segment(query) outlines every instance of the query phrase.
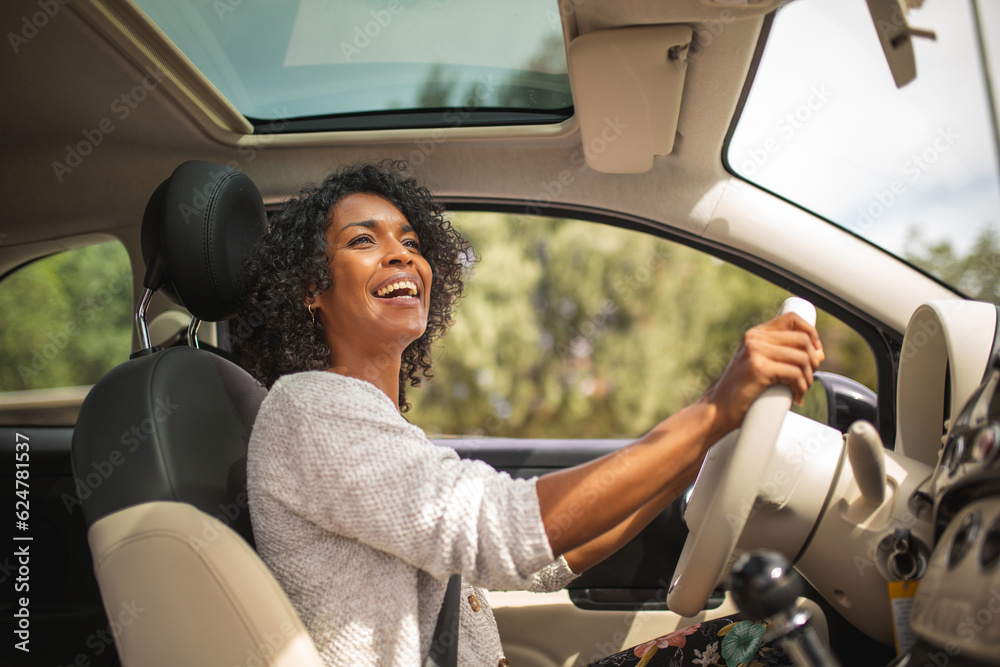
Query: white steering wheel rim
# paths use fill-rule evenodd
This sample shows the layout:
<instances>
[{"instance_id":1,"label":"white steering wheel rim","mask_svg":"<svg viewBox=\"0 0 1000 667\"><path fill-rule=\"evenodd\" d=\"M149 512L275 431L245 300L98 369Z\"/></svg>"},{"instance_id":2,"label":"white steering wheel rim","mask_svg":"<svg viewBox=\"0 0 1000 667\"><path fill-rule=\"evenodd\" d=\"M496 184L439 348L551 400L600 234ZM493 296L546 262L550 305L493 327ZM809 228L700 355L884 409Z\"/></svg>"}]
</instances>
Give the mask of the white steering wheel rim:
<instances>
[{"instance_id":1,"label":"white steering wheel rim","mask_svg":"<svg viewBox=\"0 0 1000 667\"><path fill-rule=\"evenodd\" d=\"M725 574L745 525L752 514L762 476L767 468L785 417L792 404L792 390L786 385L774 385L765 390L751 405L735 438L737 442L727 458L728 447L712 446L695 483L686 514L689 533L673 576L667 599L668 608L683 616L693 616L702 611L710 595ZM811 324L815 324L816 312L811 303L795 296L784 301L779 313L795 312Z\"/></svg>"}]
</instances>

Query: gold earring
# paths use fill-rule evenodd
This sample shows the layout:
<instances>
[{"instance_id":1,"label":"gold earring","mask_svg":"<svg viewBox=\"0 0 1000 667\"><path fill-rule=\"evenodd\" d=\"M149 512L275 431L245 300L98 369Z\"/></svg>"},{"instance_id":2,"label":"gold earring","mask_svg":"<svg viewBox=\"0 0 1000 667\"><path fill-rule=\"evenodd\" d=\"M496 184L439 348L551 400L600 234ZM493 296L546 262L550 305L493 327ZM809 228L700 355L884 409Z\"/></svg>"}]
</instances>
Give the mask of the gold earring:
<instances>
[{"instance_id":1,"label":"gold earring","mask_svg":"<svg viewBox=\"0 0 1000 667\"><path fill-rule=\"evenodd\" d=\"M315 315L312 304L308 304L307 306L307 310L308 310L312 320L313 324L315 324Z\"/></svg>"}]
</instances>

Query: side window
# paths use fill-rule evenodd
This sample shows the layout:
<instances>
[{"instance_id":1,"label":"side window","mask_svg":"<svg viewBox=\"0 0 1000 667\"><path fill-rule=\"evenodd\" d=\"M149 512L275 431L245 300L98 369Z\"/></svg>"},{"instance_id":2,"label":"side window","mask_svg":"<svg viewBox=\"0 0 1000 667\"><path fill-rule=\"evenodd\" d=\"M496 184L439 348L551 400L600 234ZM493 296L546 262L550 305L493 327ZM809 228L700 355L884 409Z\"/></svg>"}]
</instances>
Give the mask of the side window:
<instances>
[{"instance_id":1,"label":"side window","mask_svg":"<svg viewBox=\"0 0 1000 667\"><path fill-rule=\"evenodd\" d=\"M127 359L131 350L132 274L126 250L119 242L109 242L65 251L33 261L7 275L0 284L0 424L44 423L49 424L73 424L79 404L89 387L109 369Z\"/></svg>"},{"instance_id":2,"label":"side window","mask_svg":"<svg viewBox=\"0 0 1000 667\"><path fill-rule=\"evenodd\" d=\"M643 233L584 221L488 213L455 213L452 218L479 256L457 309L454 327L436 346L435 378L407 395L414 408L407 416L430 434L552 438L608 438L640 436L659 421L698 398L722 373L744 330L772 317L790 293L748 272L699 251ZM828 358L821 369L850 377L874 389L876 380L874 356L862 337L838 320L821 311L818 324Z\"/></svg>"}]
</instances>

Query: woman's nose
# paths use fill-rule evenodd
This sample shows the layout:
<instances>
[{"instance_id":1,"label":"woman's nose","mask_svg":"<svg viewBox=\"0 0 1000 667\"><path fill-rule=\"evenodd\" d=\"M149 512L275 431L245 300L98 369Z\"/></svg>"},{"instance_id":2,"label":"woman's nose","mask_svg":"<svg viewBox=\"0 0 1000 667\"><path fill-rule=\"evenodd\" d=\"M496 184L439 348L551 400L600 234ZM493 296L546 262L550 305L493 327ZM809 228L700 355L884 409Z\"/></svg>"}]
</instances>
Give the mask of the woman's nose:
<instances>
[{"instance_id":1,"label":"woman's nose","mask_svg":"<svg viewBox=\"0 0 1000 667\"><path fill-rule=\"evenodd\" d=\"M388 265L397 264L411 264L413 261L412 255L407 247L401 243L395 242L393 246L385 256L384 260Z\"/></svg>"}]
</instances>

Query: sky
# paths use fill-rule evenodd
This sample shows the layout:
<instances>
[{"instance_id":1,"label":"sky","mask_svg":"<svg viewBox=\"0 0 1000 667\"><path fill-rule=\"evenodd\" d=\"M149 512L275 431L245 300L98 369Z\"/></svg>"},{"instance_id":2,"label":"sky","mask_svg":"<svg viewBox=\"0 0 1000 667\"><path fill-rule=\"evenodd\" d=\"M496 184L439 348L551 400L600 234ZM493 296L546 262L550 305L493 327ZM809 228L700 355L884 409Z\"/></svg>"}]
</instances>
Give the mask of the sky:
<instances>
[{"instance_id":1,"label":"sky","mask_svg":"<svg viewBox=\"0 0 1000 667\"><path fill-rule=\"evenodd\" d=\"M288 66L317 64L434 62L444 64L520 68L530 61L547 36L561 34L556 1L548 9L546 3L530 0L389 0L383 2L372 0L302 0L299 5L284 64Z\"/></svg>"},{"instance_id":2,"label":"sky","mask_svg":"<svg viewBox=\"0 0 1000 667\"><path fill-rule=\"evenodd\" d=\"M914 39L917 79L900 89L896 89L865 2L858 0L798 0L779 11L745 111L730 146L729 163L739 174L901 255L914 231L927 242L949 240L958 251L965 251L986 226L1000 231L1000 189L995 139L989 113L982 66L972 21L971 3L952 0L926 0L922 9L911 11L907 19L912 26L934 30L938 40ZM979 0L993 80L1000 74L1000 0Z\"/></svg>"}]
</instances>

